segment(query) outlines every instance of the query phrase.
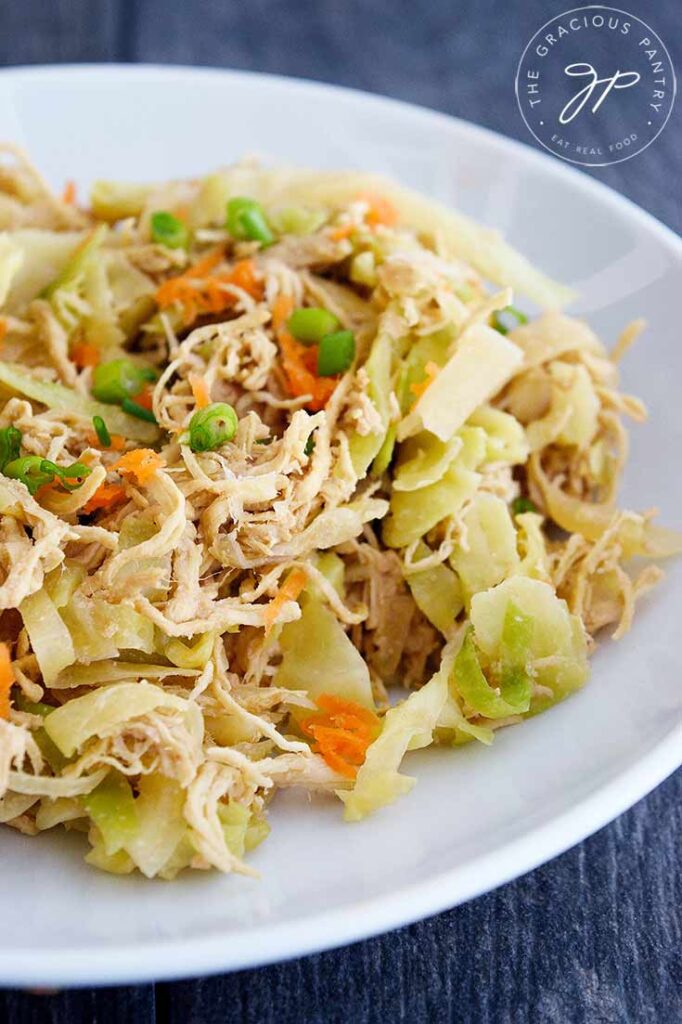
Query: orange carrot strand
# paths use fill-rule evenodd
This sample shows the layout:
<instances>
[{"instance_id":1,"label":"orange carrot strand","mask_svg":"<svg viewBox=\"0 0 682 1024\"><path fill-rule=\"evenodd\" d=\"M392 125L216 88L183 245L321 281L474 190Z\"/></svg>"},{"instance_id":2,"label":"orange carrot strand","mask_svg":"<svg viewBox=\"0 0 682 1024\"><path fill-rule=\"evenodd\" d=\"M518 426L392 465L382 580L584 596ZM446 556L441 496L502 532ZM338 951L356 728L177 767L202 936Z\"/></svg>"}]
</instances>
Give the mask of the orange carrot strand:
<instances>
[{"instance_id":1,"label":"orange carrot strand","mask_svg":"<svg viewBox=\"0 0 682 1024\"><path fill-rule=\"evenodd\" d=\"M365 759L367 750L381 730L378 716L370 709L332 694L323 693L315 699L320 712L304 718L300 724L301 730L315 741L312 746L313 751L320 754L331 768L348 778L354 778Z\"/></svg>"},{"instance_id":2,"label":"orange carrot strand","mask_svg":"<svg viewBox=\"0 0 682 1024\"><path fill-rule=\"evenodd\" d=\"M284 604L288 601L296 601L307 584L307 574L302 568L294 568L279 589L275 596L266 608L264 614L264 621L266 636L271 631Z\"/></svg>"},{"instance_id":3,"label":"orange carrot strand","mask_svg":"<svg viewBox=\"0 0 682 1024\"><path fill-rule=\"evenodd\" d=\"M125 475L131 475L136 479L137 483L144 486L150 482L159 470L165 466L165 462L161 456L151 449L140 448L126 453L113 464L111 468Z\"/></svg>"},{"instance_id":4,"label":"orange carrot strand","mask_svg":"<svg viewBox=\"0 0 682 1024\"><path fill-rule=\"evenodd\" d=\"M9 719L10 713L10 698L11 688L15 679L12 667L9 646L3 642L0 645L0 718Z\"/></svg>"},{"instance_id":5,"label":"orange carrot strand","mask_svg":"<svg viewBox=\"0 0 682 1024\"><path fill-rule=\"evenodd\" d=\"M86 514L90 514L101 509L106 509L110 510L127 500L125 488L119 484L111 484L104 482L100 486L86 503L83 507L82 511Z\"/></svg>"},{"instance_id":6,"label":"orange carrot strand","mask_svg":"<svg viewBox=\"0 0 682 1024\"><path fill-rule=\"evenodd\" d=\"M84 342L78 342L70 349L70 356L71 360L78 368L93 367L97 366L100 360L100 353L98 348L94 345Z\"/></svg>"},{"instance_id":7,"label":"orange carrot strand","mask_svg":"<svg viewBox=\"0 0 682 1024\"><path fill-rule=\"evenodd\" d=\"M210 394L208 386L205 380L197 374L189 373L188 378L197 409L202 409L207 407L211 402Z\"/></svg>"},{"instance_id":8,"label":"orange carrot strand","mask_svg":"<svg viewBox=\"0 0 682 1024\"><path fill-rule=\"evenodd\" d=\"M67 205L75 205L76 201L76 186L74 180L70 180L65 183L62 195L62 202Z\"/></svg>"}]
</instances>

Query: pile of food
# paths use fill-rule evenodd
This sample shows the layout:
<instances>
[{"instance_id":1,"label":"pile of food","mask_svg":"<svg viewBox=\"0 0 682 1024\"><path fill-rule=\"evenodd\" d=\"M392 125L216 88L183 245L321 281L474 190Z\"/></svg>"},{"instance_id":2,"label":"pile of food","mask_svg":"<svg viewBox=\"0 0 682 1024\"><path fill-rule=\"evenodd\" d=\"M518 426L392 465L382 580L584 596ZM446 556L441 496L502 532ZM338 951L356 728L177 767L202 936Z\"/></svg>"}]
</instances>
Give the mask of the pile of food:
<instances>
[{"instance_id":1,"label":"pile of food","mask_svg":"<svg viewBox=\"0 0 682 1024\"><path fill-rule=\"evenodd\" d=\"M457 772L454 745L492 742L496 730L544 710L584 685L594 634L610 625L619 637L629 628L636 599L661 577L651 563L630 574L624 566L633 556L662 557L682 550L681 537L652 523L652 512L619 511L614 498L628 448L622 417L644 420L643 403L618 391L618 361L642 325L630 326L610 354L588 326L557 311L570 298L489 230L375 176L264 168L246 163L194 180L142 186L99 181L82 207L71 184L57 198L20 152L6 145L0 169L0 820L30 836L61 825L88 838L87 862L111 872L172 878L185 867L254 873L243 857L268 834L266 807L279 788L294 786L337 794L349 821L356 821L411 790L415 780L399 770L405 753L436 742ZM531 321L513 305L512 288L546 311Z\"/></svg>"}]
</instances>

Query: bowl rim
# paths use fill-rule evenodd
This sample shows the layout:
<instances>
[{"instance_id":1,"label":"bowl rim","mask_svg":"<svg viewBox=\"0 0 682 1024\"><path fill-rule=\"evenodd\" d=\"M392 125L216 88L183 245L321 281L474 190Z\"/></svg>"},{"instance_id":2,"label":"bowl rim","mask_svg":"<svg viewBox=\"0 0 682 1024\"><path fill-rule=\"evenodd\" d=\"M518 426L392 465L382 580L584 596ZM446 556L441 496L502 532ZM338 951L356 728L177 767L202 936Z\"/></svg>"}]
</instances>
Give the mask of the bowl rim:
<instances>
[{"instance_id":1,"label":"bowl rim","mask_svg":"<svg viewBox=\"0 0 682 1024\"><path fill-rule=\"evenodd\" d=\"M356 942L452 908L523 875L582 841L632 806L682 765L682 720L644 755L559 815L463 866L447 869L422 881L404 885L388 894L278 924L248 926L235 943L220 943L215 933L187 938L124 943L100 948L67 947L57 950L36 946L4 951L0 963L1 985L107 985L199 976L260 966ZM284 88L376 107L447 127L516 153L552 177L594 197L654 235L674 257L682 258L682 240L672 229L603 182L533 146L461 118L382 95L306 79L249 71L181 65L108 63L28 65L0 69L0 89L21 80L47 82L51 79L163 78L178 79L186 77L248 83L251 88Z\"/></svg>"}]
</instances>

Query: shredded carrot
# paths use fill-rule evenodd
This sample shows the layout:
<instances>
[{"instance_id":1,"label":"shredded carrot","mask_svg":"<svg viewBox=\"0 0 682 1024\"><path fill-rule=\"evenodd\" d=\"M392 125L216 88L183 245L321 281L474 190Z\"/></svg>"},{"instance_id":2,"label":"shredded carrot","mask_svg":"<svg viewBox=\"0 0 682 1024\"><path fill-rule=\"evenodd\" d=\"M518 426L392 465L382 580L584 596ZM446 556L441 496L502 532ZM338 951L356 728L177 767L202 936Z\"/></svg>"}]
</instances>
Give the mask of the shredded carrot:
<instances>
[{"instance_id":1,"label":"shredded carrot","mask_svg":"<svg viewBox=\"0 0 682 1024\"><path fill-rule=\"evenodd\" d=\"M237 262L230 273L226 276L226 280L250 294L255 298L261 298L263 291L263 285L257 271L256 265L252 259L246 259Z\"/></svg>"},{"instance_id":2,"label":"shredded carrot","mask_svg":"<svg viewBox=\"0 0 682 1024\"><path fill-rule=\"evenodd\" d=\"M431 384L441 369L435 362L429 361L424 368L426 376L422 381L410 384L410 391L415 395L416 399L420 398Z\"/></svg>"},{"instance_id":3,"label":"shredded carrot","mask_svg":"<svg viewBox=\"0 0 682 1024\"><path fill-rule=\"evenodd\" d=\"M68 205L75 205L76 201L76 186L74 180L70 180L66 182L62 195L62 202Z\"/></svg>"},{"instance_id":4,"label":"shredded carrot","mask_svg":"<svg viewBox=\"0 0 682 1024\"><path fill-rule=\"evenodd\" d=\"M220 313L234 305L235 297L224 285L233 285L245 291L256 299L262 298L263 284L253 260L243 260L236 263L228 273L216 275L211 273L224 257L223 248L218 247L183 274L167 280L156 291L156 302L162 310L176 303L182 307L185 326L191 324L199 315Z\"/></svg>"},{"instance_id":5,"label":"shredded carrot","mask_svg":"<svg viewBox=\"0 0 682 1024\"><path fill-rule=\"evenodd\" d=\"M57 492L64 493L59 490L58 481L52 479L52 481L42 484L37 490L35 494L35 499L41 505L45 499L49 499L51 495L55 494Z\"/></svg>"},{"instance_id":6,"label":"shredded carrot","mask_svg":"<svg viewBox=\"0 0 682 1024\"><path fill-rule=\"evenodd\" d=\"M366 217L366 221L369 226L374 227L381 225L390 227L396 224L398 220L398 213L396 209L390 201L383 197L370 194L362 194L357 197L369 203L369 207Z\"/></svg>"},{"instance_id":7,"label":"shredded carrot","mask_svg":"<svg viewBox=\"0 0 682 1024\"><path fill-rule=\"evenodd\" d=\"M3 642L0 645L0 718L9 719L10 711L10 694L12 685L14 681L14 673L11 664L10 650L7 644Z\"/></svg>"},{"instance_id":8,"label":"shredded carrot","mask_svg":"<svg viewBox=\"0 0 682 1024\"><path fill-rule=\"evenodd\" d=\"M197 409L202 409L207 407L211 402L209 390L207 383L203 378L196 374L190 373L188 378Z\"/></svg>"},{"instance_id":9,"label":"shredded carrot","mask_svg":"<svg viewBox=\"0 0 682 1024\"><path fill-rule=\"evenodd\" d=\"M187 272L183 276L190 279L203 277L210 273L224 258L224 250L222 246L218 246L212 250L208 254L191 266Z\"/></svg>"},{"instance_id":10,"label":"shredded carrot","mask_svg":"<svg viewBox=\"0 0 682 1024\"><path fill-rule=\"evenodd\" d=\"M139 448L126 453L110 467L124 474L131 474L140 485L145 485L151 481L158 470L165 466L165 462L161 456L151 449Z\"/></svg>"},{"instance_id":11,"label":"shredded carrot","mask_svg":"<svg viewBox=\"0 0 682 1024\"><path fill-rule=\"evenodd\" d=\"M87 434L87 442L89 446L102 450L123 451L127 440L122 435L114 434L110 435L111 443L107 446L102 444L98 437L93 431Z\"/></svg>"},{"instance_id":12,"label":"shredded carrot","mask_svg":"<svg viewBox=\"0 0 682 1024\"><path fill-rule=\"evenodd\" d=\"M307 574L302 568L294 568L290 573L272 600L266 608L264 613L265 633L269 634L284 604L288 601L296 601L307 583Z\"/></svg>"},{"instance_id":13,"label":"shredded carrot","mask_svg":"<svg viewBox=\"0 0 682 1024\"><path fill-rule=\"evenodd\" d=\"M4 318L0 318L0 343L4 340L8 330L8 326L7 322Z\"/></svg>"},{"instance_id":14,"label":"shredded carrot","mask_svg":"<svg viewBox=\"0 0 682 1024\"><path fill-rule=\"evenodd\" d=\"M346 777L355 778L359 766L364 762L367 749L380 732L380 720L375 713L355 702L343 699L333 694L321 694L315 699L320 711L305 718L300 723L302 731L314 740L313 751L320 753L330 767Z\"/></svg>"},{"instance_id":15,"label":"shredded carrot","mask_svg":"<svg viewBox=\"0 0 682 1024\"><path fill-rule=\"evenodd\" d=\"M84 342L78 342L70 349L70 356L71 360L78 368L93 367L97 366L100 360L100 353L98 348L94 345Z\"/></svg>"},{"instance_id":16,"label":"shredded carrot","mask_svg":"<svg viewBox=\"0 0 682 1024\"><path fill-rule=\"evenodd\" d=\"M308 410L317 411L323 409L334 391L338 382L335 378L327 377L319 378L314 371L316 366L316 347L307 348L296 341L286 327L287 321L294 307L293 301L289 296L279 295L273 306L272 315L273 325L282 355L282 363L289 391L294 396L311 395L311 399L307 404ZM310 361L315 360L314 366Z\"/></svg>"},{"instance_id":17,"label":"shredded carrot","mask_svg":"<svg viewBox=\"0 0 682 1024\"><path fill-rule=\"evenodd\" d=\"M112 484L104 482L100 486L86 503L83 507L82 511L86 514L90 514L101 509L111 509L117 505L125 501L127 497L125 489L121 484Z\"/></svg>"},{"instance_id":18,"label":"shredded carrot","mask_svg":"<svg viewBox=\"0 0 682 1024\"><path fill-rule=\"evenodd\" d=\"M153 409L153 388L149 386L145 386L142 391L136 394L133 399L137 404L150 411Z\"/></svg>"},{"instance_id":19,"label":"shredded carrot","mask_svg":"<svg viewBox=\"0 0 682 1024\"><path fill-rule=\"evenodd\" d=\"M280 294L276 299L272 309L272 322L275 333L279 333L285 326L294 309L294 299L287 295Z\"/></svg>"},{"instance_id":20,"label":"shredded carrot","mask_svg":"<svg viewBox=\"0 0 682 1024\"><path fill-rule=\"evenodd\" d=\"M357 227L354 223L348 223L340 226L332 230L329 237L334 241L340 241L348 238L356 231Z\"/></svg>"}]
</instances>

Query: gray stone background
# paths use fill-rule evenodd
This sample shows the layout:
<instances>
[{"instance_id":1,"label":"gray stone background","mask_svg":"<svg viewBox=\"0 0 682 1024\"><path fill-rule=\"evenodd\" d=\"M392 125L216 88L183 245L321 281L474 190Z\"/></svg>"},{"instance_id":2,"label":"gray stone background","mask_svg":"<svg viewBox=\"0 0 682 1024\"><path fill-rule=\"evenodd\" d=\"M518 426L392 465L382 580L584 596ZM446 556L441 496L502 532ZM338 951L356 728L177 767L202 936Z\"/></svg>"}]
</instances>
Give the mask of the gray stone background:
<instances>
[{"instance_id":1,"label":"gray stone background","mask_svg":"<svg viewBox=\"0 0 682 1024\"><path fill-rule=\"evenodd\" d=\"M206 980L42 995L0 991L0 1022L61 1024L168 1021L177 1024L388 1024L399 1021L429 1024L675 1024L682 1019L682 867L680 861L682 771L607 828L549 864L496 891L435 918L350 947L269 967ZM150 62L194 64L275 72L351 86L421 103L532 143L517 109L513 89L515 67L526 42L545 21L573 5L566 0L291 0L0 0L0 65L66 62ZM682 155L681 106L679 101L664 133L633 161L589 172L637 202L675 230L682 226L681 159ZM682 37L680 0L621 0L628 11L646 20L666 42L678 71Z\"/></svg>"}]
</instances>

